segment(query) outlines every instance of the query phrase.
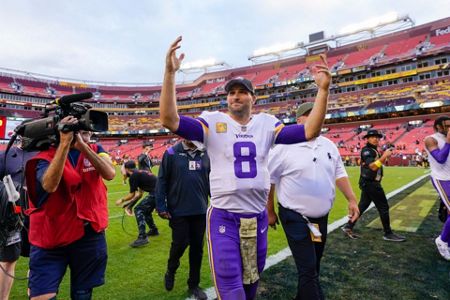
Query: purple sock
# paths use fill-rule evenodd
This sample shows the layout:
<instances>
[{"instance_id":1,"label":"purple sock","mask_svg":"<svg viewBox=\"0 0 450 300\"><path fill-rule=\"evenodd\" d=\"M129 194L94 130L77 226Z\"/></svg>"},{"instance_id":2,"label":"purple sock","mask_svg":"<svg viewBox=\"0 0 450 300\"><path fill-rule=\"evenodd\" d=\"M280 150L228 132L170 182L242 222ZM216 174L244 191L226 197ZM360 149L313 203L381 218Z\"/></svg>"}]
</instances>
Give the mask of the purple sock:
<instances>
[{"instance_id":1,"label":"purple sock","mask_svg":"<svg viewBox=\"0 0 450 300\"><path fill-rule=\"evenodd\" d=\"M450 242L450 215L449 215L443 227L443 229L441 233L441 240L448 243Z\"/></svg>"}]
</instances>

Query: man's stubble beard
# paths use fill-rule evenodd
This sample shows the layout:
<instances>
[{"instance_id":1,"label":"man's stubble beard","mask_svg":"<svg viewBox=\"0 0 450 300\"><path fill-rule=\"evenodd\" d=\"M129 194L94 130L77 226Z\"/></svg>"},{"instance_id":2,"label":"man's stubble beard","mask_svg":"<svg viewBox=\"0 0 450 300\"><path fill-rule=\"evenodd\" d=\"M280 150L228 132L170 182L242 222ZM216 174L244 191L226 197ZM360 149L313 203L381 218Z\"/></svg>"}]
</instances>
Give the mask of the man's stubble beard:
<instances>
[{"instance_id":1,"label":"man's stubble beard","mask_svg":"<svg viewBox=\"0 0 450 300\"><path fill-rule=\"evenodd\" d=\"M251 108L251 106L249 105L242 105L240 109L233 109L229 106L228 105L228 110L230 114L240 119L244 118L246 116L250 116Z\"/></svg>"}]
</instances>

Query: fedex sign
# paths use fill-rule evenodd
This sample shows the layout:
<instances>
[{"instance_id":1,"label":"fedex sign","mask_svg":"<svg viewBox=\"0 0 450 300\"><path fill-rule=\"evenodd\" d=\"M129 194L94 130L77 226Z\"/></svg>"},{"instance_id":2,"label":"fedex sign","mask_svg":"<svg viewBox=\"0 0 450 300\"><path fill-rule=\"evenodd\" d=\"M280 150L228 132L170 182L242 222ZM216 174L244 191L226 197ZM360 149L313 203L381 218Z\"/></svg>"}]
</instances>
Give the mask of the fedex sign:
<instances>
[{"instance_id":1,"label":"fedex sign","mask_svg":"<svg viewBox=\"0 0 450 300\"><path fill-rule=\"evenodd\" d=\"M435 31L435 35L438 36L440 36L445 35L450 33L450 26L449 26L446 28L436 29Z\"/></svg>"}]
</instances>

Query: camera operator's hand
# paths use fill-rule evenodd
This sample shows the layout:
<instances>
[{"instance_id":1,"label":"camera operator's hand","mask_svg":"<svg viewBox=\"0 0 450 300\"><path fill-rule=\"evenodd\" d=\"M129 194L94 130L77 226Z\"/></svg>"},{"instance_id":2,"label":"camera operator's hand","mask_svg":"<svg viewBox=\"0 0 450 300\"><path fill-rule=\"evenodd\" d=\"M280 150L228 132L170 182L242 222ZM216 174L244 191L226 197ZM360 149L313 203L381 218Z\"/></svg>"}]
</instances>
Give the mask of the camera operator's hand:
<instances>
[{"instance_id":1,"label":"camera operator's hand","mask_svg":"<svg viewBox=\"0 0 450 300\"><path fill-rule=\"evenodd\" d=\"M73 139L73 132L67 132L59 131L60 138L60 142L67 145L68 144L70 145ZM68 116L64 118L59 122L58 126L63 125L73 125L78 123L78 119L72 116Z\"/></svg>"}]
</instances>

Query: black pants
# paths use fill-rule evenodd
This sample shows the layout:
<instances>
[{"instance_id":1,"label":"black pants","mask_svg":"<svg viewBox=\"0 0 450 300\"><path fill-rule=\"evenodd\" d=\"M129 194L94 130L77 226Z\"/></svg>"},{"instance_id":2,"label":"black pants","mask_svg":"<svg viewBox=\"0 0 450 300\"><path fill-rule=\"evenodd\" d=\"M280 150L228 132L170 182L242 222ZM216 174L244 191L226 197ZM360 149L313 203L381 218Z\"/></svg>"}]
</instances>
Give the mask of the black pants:
<instances>
[{"instance_id":1,"label":"black pants","mask_svg":"<svg viewBox=\"0 0 450 300\"><path fill-rule=\"evenodd\" d=\"M169 224L172 230L172 240L168 262L168 272L175 273L180 264L180 259L189 245L189 276L187 284L190 289L198 286L200 281L200 271L203 254L203 246L206 223L206 214L199 215L178 217L172 217L169 222Z\"/></svg>"},{"instance_id":2,"label":"black pants","mask_svg":"<svg viewBox=\"0 0 450 300\"><path fill-rule=\"evenodd\" d=\"M381 182L360 182L361 194L359 205L358 205L361 216L373 201L377 209L380 217L384 232L387 234L392 232L390 225L389 207L385 193L380 183ZM349 221L349 225L352 229L356 222L352 224Z\"/></svg>"},{"instance_id":3,"label":"black pants","mask_svg":"<svg viewBox=\"0 0 450 300\"><path fill-rule=\"evenodd\" d=\"M134 208L134 211L137 223L139 234L139 236L146 236L146 223L150 229L157 229L152 216L152 213L156 206L155 195L149 194Z\"/></svg>"},{"instance_id":4,"label":"black pants","mask_svg":"<svg viewBox=\"0 0 450 300\"><path fill-rule=\"evenodd\" d=\"M279 216L298 271L298 286L296 300L306 300L325 299L319 282L320 262L324 251L327 235L327 231L328 215L318 218L308 218L311 223L315 223L319 225L319 229L322 235L322 242L313 242L311 238L310 231L306 221L300 214L292 210L285 208L279 205Z\"/></svg>"}]
</instances>

